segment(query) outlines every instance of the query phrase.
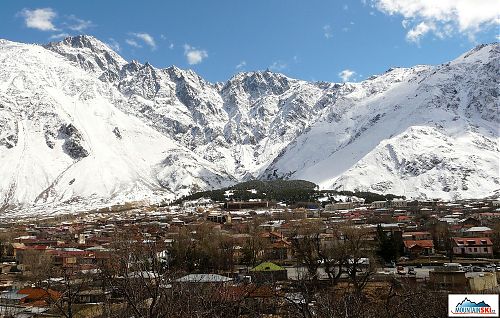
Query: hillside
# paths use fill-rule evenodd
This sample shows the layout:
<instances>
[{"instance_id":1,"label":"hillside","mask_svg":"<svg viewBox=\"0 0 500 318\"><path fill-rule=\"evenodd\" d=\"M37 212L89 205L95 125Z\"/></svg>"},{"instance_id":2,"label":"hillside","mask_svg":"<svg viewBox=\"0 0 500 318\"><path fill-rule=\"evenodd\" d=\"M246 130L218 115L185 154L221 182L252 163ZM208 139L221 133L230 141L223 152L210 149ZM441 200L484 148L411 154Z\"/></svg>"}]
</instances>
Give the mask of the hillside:
<instances>
[{"instance_id":1,"label":"hillside","mask_svg":"<svg viewBox=\"0 0 500 318\"><path fill-rule=\"evenodd\" d=\"M350 200L361 201L368 203L381 200L389 200L402 197L391 194L379 194L371 192L356 192L348 191L320 190L317 185L308 181L300 180L271 180L267 181L253 180L252 181L242 182L226 188L207 191L201 191L178 199L175 203L178 204L182 202L197 200L201 198L208 198L214 201L220 202L257 200L279 202L285 203L292 206L303 203L316 203L323 206L328 203L341 202L345 202Z\"/></svg>"}]
</instances>

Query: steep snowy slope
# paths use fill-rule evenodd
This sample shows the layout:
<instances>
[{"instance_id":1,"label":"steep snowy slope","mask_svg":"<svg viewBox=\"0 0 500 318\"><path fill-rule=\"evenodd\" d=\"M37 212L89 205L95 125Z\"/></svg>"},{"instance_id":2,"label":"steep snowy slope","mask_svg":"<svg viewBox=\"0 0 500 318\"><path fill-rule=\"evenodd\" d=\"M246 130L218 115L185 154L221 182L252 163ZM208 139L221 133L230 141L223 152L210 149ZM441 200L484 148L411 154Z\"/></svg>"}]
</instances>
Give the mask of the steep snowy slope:
<instances>
[{"instance_id":1,"label":"steep snowy slope","mask_svg":"<svg viewBox=\"0 0 500 318\"><path fill-rule=\"evenodd\" d=\"M286 177L304 179L319 183L324 188L363 190L401 194L413 197L447 198L480 197L492 193L499 188L498 110L500 50L498 45L481 46L449 63L435 67L421 66L409 69L394 69L378 77L360 83L344 85L346 92L339 98L308 132L301 135L283 152L267 170L263 177Z\"/></svg>"},{"instance_id":2,"label":"steep snowy slope","mask_svg":"<svg viewBox=\"0 0 500 318\"><path fill-rule=\"evenodd\" d=\"M161 69L135 61L127 62L103 43L91 36L77 36L42 46L0 41L0 209L66 202L109 203L148 199L172 198L197 190L216 188L252 178L299 178L319 183L322 187L390 192L407 196L452 198L488 196L499 190L498 115L498 82L500 51L499 44L481 46L444 65L393 69L360 83L310 83L267 71L238 73L225 83L211 84L192 71L172 67Z\"/></svg>"},{"instance_id":3,"label":"steep snowy slope","mask_svg":"<svg viewBox=\"0 0 500 318\"><path fill-rule=\"evenodd\" d=\"M158 69L147 63L143 64L136 61L126 63L102 43L91 36L79 36L48 44L46 48L62 55L82 68L95 73L103 81L112 83L129 100L120 106L123 111L141 118L152 127L176 140L199 155L216 164L218 168L239 179L257 177L285 146L305 129L317 116L318 111L327 105L327 101L322 100L325 86L335 85L310 83L289 78L283 75L267 71L259 72L239 73L222 85L215 85L207 82L192 71L182 70L174 66L164 69Z\"/></svg>"},{"instance_id":4,"label":"steep snowy slope","mask_svg":"<svg viewBox=\"0 0 500 318\"><path fill-rule=\"evenodd\" d=\"M104 199L120 202L141 199L156 195L171 197L190 192L192 188L217 187L225 185L232 178L218 171L213 164L203 160L168 137L150 127L138 118L124 113L115 106L126 102L119 91L69 63L61 57L39 46L19 44L2 40L0 44L0 124L0 206L17 205L31 203L61 202L82 199ZM184 169L179 166L175 171L170 171L173 161L182 162Z\"/></svg>"}]
</instances>

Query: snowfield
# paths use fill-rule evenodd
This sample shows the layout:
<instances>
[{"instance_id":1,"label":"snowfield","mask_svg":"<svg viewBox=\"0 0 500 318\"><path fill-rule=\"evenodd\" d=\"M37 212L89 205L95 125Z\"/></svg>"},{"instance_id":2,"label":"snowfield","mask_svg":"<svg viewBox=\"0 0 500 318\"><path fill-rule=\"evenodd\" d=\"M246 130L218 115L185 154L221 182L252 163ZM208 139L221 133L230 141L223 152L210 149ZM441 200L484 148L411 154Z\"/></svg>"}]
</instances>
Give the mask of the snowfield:
<instances>
[{"instance_id":1,"label":"snowfield","mask_svg":"<svg viewBox=\"0 0 500 318\"><path fill-rule=\"evenodd\" d=\"M305 82L267 71L240 73L224 83L211 84L192 71L173 67L158 69L147 63L128 62L92 36L78 36L42 46L0 40L0 211L19 214L66 209L79 209L135 201L153 202L172 199L196 191L222 187L253 178L288 178L309 180L326 189L358 190L399 194L407 197L452 199L484 197L499 193L499 116L498 112L500 44L482 45L446 64L393 69L359 83Z\"/></svg>"}]
</instances>

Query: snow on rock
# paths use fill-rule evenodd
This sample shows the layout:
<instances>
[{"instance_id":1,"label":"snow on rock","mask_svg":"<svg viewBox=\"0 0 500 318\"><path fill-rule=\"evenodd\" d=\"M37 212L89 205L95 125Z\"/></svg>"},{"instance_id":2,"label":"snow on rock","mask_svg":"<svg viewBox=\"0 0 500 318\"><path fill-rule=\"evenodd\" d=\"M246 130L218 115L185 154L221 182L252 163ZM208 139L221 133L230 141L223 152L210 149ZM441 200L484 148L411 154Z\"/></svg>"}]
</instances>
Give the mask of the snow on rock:
<instances>
[{"instance_id":1,"label":"snow on rock","mask_svg":"<svg viewBox=\"0 0 500 318\"><path fill-rule=\"evenodd\" d=\"M144 123L140 118L127 114L113 104L123 104L127 101L116 88L107 84L61 57L39 46L7 42L0 46L0 60L2 65L0 80L3 84L0 90L0 122L9 123L0 127L0 140L5 140L0 150L0 204L3 208L58 202L68 202L82 198L101 200L106 198L111 202L141 199L157 191L161 196L173 198L178 193L177 183L162 179L157 170L171 154L180 151L189 151L183 146ZM183 187L206 187L208 182L202 181L205 167L194 154L182 161L192 170L177 171L178 178L183 179L188 176L192 182L184 181ZM210 187L219 187L223 185L227 177L222 172L212 169Z\"/></svg>"},{"instance_id":2,"label":"snow on rock","mask_svg":"<svg viewBox=\"0 0 500 318\"><path fill-rule=\"evenodd\" d=\"M448 63L437 66L416 66L412 68L395 68L359 83L313 83L289 78L282 74L266 71L238 73L225 83L211 84L192 71L172 67L161 69L134 61L128 62L95 37L81 35L40 46L0 40L0 209L36 209L49 204L55 209L66 204L98 205L129 201L170 199L199 190L218 188L253 178L298 178L313 181L325 188L387 192L414 197L468 198L488 196L499 192L498 161L498 82L500 49L498 44L479 46Z\"/></svg>"},{"instance_id":3,"label":"snow on rock","mask_svg":"<svg viewBox=\"0 0 500 318\"><path fill-rule=\"evenodd\" d=\"M420 66L408 69L392 69L381 75L360 83L346 84L345 90L309 130L291 143L275 160L262 176L266 178L280 177L306 179L318 183L324 188L371 191L404 195L409 197L454 199L484 197L499 191L498 107L498 95L500 55L499 44L479 47L449 63L434 67Z\"/></svg>"}]
</instances>

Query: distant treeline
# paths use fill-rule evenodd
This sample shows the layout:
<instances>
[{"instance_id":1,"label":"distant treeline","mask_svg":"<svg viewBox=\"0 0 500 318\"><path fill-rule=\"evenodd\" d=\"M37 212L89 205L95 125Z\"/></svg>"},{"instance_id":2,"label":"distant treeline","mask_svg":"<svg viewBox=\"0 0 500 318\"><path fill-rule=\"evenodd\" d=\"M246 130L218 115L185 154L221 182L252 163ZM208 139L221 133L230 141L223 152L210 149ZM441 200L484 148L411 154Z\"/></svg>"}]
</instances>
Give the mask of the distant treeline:
<instances>
[{"instance_id":1,"label":"distant treeline","mask_svg":"<svg viewBox=\"0 0 500 318\"><path fill-rule=\"evenodd\" d=\"M257 180L253 180L234 185L230 187L216 190L197 192L179 199L174 203L178 204L184 201L196 200L203 197L212 199L214 201L247 201L253 199L257 199L281 202L293 205L294 204L310 202L313 203L318 203L320 198L329 197L336 195L355 196L364 199L366 204L375 201L393 200L395 198L404 198L404 197L391 194L384 195L370 192L337 191L333 190L318 190L318 186L311 182L303 180L273 180L267 181ZM333 198L327 201L322 201L323 205L327 203L336 202ZM230 196L224 195L229 192L233 194Z\"/></svg>"}]
</instances>

